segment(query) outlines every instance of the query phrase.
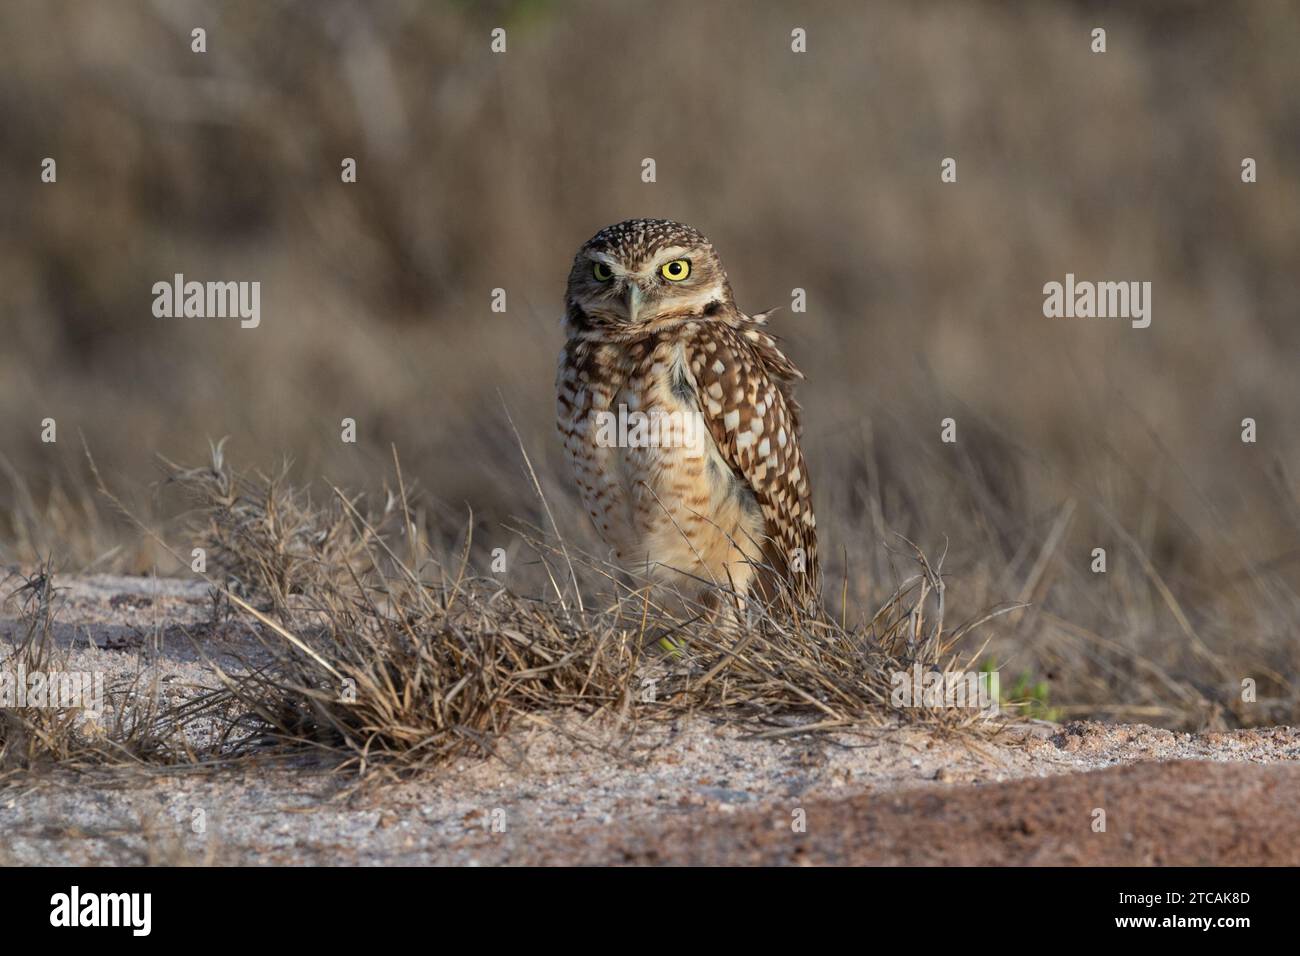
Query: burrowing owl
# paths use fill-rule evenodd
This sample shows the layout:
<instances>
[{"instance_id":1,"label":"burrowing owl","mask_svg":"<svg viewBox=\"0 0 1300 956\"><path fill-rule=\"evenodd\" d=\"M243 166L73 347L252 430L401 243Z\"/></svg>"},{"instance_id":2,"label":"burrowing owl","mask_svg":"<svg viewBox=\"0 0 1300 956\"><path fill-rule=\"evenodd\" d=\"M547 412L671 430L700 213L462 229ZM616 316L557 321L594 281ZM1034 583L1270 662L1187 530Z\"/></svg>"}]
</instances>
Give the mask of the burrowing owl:
<instances>
[{"instance_id":1,"label":"burrowing owl","mask_svg":"<svg viewBox=\"0 0 1300 956\"><path fill-rule=\"evenodd\" d=\"M737 308L728 277L711 243L692 227L666 220L634 219L606 227L579 249L568 281L565 328L568 340L560 356L557 381L558 426L585 506L621 566L694 593L721 586L741 598L754 587L769 598L776 593L773 571L783 577L800 604L814 596L818 586L815 522L808 475L799 444L799 407L792 396L794 381L803 377L763 327L767 314L748 316Z\"/></svg>"}]
</instances>

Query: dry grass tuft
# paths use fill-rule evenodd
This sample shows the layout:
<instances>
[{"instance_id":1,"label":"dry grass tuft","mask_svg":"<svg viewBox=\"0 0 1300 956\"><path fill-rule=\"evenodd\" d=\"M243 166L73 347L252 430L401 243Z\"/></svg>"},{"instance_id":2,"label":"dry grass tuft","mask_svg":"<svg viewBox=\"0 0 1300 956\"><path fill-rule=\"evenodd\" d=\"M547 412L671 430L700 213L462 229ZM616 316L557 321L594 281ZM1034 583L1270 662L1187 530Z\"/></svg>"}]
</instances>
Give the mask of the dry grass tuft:
<instances>
[{"instance_id":1,"label":"dry grass tuft","mask_svg":"<svg viewBox=\"0 0 1300 956\"><path fill-rule=\"evenodd\" d=\"M919 662L926 670L957 668L953 647L971 628L944 629L942 575L917 550L918 569L871 619L853 627L818 616L751 613L749 621L718 624L698 606L627 584L600 562L526 529L517 532L550 588L549 597L524 596L470 567L470 535L456 558L435 555L417 529L399 469L382 508L372 512L337 489L323 506L276 476L230 472L218 447L206 468L174 467L170 480L182 486L195 506L197 545L206 549L212 569L238 585L226 590L234 611L256 625L267 659L243 674L223 674L225 701L243 714L240 726L282 749L312 748L328 753L344 767L423 767L465 752L491 753L499 737L519 715L565 710L629 721L675 717L691 712L752 721L763 735L782 735L911 719L951 727L973 725L978 712L940 708L891 709L890 676ZM607 606L591 609L592 582L606 584Z\"/></svg>"},{"instance_id":2,"label":"dry grass tuft","mask_svg":"<svg viewBox=\"0 0 1300 956\"><path fill-rule=\"evenodd\" d=\"M218 677L218 685L176 700L160 694L156 671L108 687L103 717L88 720L83 710L34 707L0 710L0 774L13 776L51 766L77 770L154 766L210 768L253 757L321 757L327 766L354 771L416 772L465 753L493 754L502 736L518 718L564 714L608 718L631 730L639 721L677 718L690 713L748 722L757 736L787 736L913 720L948 729L990 726L975 709L890 706L891 676L919 664L925 672L970 669L954 648L985 618L954 630L944 626L944 576L917 548L908 555L916 567L871 619L833 621L823 612L752 610L743 621L628 581L603 562L533 528L517 528L519 581L536 580L538 594L525 594L472 567L472 531L454 556L435 553L410 502L399 464L380 508L334 488L323 503L275 474L232 471L218 443L206 467L168 466L164 487L180 488L191 503L184 547L165 546L178 561L203 548L216 617L240 619L256 637L261 650L234 665L213 660L197 635L194 644ZM53 637L59 599L47 564L12 589L24 631L0 671L66 671L69 653ZM100 488L120 511L127 511L100 479Z\"/></svg>"}]
</instances>

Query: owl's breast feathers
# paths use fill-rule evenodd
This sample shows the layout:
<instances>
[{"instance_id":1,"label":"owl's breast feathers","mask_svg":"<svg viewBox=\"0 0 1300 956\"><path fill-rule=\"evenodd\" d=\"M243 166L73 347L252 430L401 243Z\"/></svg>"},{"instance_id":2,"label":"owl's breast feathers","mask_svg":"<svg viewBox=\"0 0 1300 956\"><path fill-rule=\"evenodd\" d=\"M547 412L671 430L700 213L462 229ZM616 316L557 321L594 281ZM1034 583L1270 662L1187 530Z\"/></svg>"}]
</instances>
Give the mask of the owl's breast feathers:
<instances>
[{"instance_id":1,"label":"owl's breast feathers","mask_svg":"<svg viewBox=\"0 0 1300 956\"><path fill-rule=\"evenodd\" d=\"M648 499L658 511L678 509L663 502L674 492L687 497L688 520L673 520L669 536L692 535L701 520L735 541L750 534L751 525L761 538L762 560L783 575L801 601L815 596L819 588L815 523L808 475L799 444L799 407L793 396L793 384L803 377L761 325L736 311L727 316L684 319L631 341L612 342L582 337L572 338L562 352L557 383L558 425L583 498L602 536L626 557L650 540L643 518ZM607 447L597 441L593 418L626 400L631 407L684 407L700 413L710 440L706 459ZM688 490L694 480L719 468L730 470L729 491L708 494ZM762 520L755 524L746 514L756 504ZM691 542L690 554L700 555L698 544Z\"/></svg>"}]
</instances>

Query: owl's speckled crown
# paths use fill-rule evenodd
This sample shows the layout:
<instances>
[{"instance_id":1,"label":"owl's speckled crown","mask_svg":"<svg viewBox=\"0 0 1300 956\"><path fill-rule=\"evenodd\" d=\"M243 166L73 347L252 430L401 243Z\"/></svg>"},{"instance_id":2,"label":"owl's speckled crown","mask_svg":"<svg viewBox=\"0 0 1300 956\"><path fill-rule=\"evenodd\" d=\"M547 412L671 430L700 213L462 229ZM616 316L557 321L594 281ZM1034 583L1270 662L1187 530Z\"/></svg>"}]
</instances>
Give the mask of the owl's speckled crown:
<instances>
[{"instance_id":1,"label":"owl's speckled crown","mask_svg":"<svg viewBox=\"0 0 1300 956\"><path fill-rule=\"evenodd\" d=\"M693 227L671 220L661 219L640 218L630 219L605 227L585 243L579 251L579 257L593 250L607 253L628 261L644 259L661 249L673 246L711 246L709 240Z\"/></svg>"}]
</instances>

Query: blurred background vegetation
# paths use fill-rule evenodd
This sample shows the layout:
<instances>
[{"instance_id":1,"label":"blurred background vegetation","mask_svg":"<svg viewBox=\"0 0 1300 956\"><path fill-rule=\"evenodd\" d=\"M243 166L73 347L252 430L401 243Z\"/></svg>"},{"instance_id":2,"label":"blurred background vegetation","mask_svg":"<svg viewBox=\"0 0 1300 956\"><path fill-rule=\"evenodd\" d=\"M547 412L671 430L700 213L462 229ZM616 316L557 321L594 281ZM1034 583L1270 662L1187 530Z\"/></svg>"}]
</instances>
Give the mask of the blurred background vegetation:
<instances>
[{"instance_id":1,"label":"blurred background vegetation","mask_svg":"<svg viewBox=\"0 0 1300 956\"><path fill-rule=\"evenodd\" d=\"M1296 720L1300 653L1300 381L1300 6L1289 2L997 3L497 2L7 2L0 8L0 541L0 561L15 565L54 552L66 566L150 570L160 556L93 500L80 436L116 489L160 520L181 505L153 487L156 454L194 463L219 436L236 463L270 468L289 455L296 480L375 490L390 470L392 444L427 498L430 526L454 541L474 513L476 558L505 543L504 519L542 520L502 407L509 408L567 535L593 546L553 434L553 383L564 283L574 250L603 225L635 215L680 219L706 232L725 259L742 309L789 305L792 288L807 289L808 310L771 320L810 379L802 393L831 607L883 599L906 570L895 531L946 557L952 614L1023 599L1035 606L997 622L997 656L1047 687L1056 710L1191 726ZM1043 318L1042 285L1065 277L1153 282L1153 325L1138 331L1122 320ZM153 317L151 285L180 272L189 279L261 281L262 323ZM339 441L341 418L357 419L358 444ZM1258 680L1260 703L1240 702L1243 677ZM57 184L39 182L43 157L58 160ZM957 159L958 183L940 183L942 158ZM938 441L942 418L957 420L957 444ZM358 183L339 181L344 156L358 160ZM1258 161L1258 184L1241 183L1242 158ZM790 52L792 28L807 29L808 53ZM1242 418L1258 421L1258 443L1241 443ZM1094 547L1108 551L1108 573L1089 571ZM1092 28L1107 29L1107 53L1090 52ZM207 30L207 53L190 52L192 28ZM57 419L58 443L39 441L45 417ZM494 27L507 30L507 53L489 51ZM642 158L656 159L657 183L640 181ZM495 287L507 290L508 312L489 310Z\"/></svg>"}]
</instances>

